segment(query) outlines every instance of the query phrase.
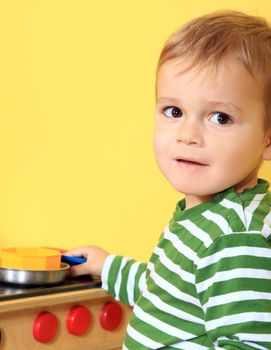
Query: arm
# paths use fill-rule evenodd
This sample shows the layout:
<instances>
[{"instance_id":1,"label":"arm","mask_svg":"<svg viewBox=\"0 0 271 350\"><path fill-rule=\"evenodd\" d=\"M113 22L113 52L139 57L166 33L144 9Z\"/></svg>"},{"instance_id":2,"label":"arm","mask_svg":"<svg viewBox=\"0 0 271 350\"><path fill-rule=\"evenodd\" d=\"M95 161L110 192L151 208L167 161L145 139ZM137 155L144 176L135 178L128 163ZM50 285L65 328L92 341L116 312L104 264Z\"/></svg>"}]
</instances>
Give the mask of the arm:
<instances>
[{"instance_id":1,"label":"arm","mask_svg":"<svg viewBox=\"0 0 271 350\"><path fill-rule=\"evenodd\" d=\"M271 349L271 335L270 331L271 315L271 245L261 234L243 233L235 233L218 238L204 253L199 261L196 276L196 285L205 316L205 324L206 330L215 347L230 349L249 349L253 348L262 349Z\"/></svg>"},{"instance_id":2,"label":"arm","mask_svg":"<svg viewBox=\"0 0 271 350\"><path fill-rule=\"evenodd\" d=\"M101 248L94 246L87 247L82 247L74 249L66 253L68 255L87 258L87 262L82 264L71 267L69 272L70 276L77 276L85 274L89 274L99 276L101 276L102 282L102 288L110 292L114 296L116 300L120 300L128 305L133 306L141 293L145 280L145 276L146 264L137 262L136 261L126 257L111 255Z\"/></svg>"},{"instance_id":3,"label":"arm","mask_svg":"<svg viewBox=\"0 0 271 350\"><path fill-rule=\"evenodd\" d=\"M116 300L120 300L125 303L133 307L135 303L142 291L143 286L145 283L145 278L146 264L144 263L137 262L134 260L126 257L111 255L109 255L106 259L102 272L102 288L108 291L114 296Z\"/></svg>"}]
</instances>

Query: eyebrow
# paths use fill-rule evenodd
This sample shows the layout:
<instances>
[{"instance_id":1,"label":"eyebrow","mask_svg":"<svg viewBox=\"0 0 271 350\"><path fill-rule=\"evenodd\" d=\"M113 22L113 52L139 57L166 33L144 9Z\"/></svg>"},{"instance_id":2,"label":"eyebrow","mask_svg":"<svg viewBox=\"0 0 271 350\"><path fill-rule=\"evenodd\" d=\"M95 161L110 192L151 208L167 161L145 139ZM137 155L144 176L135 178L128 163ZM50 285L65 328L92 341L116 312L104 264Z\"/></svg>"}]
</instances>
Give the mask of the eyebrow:
<instances>
[{"instance_id":1,"label":"eyebrow","mask_svg":"<svg viewBox=\"0 0 271 350\"><path fill-rule=\"evenodd\" d=\"M168 102L168 103L172 102L170 103L175 103L177 104L182 102L182 101L176 98L168 97L160 97L158 98L157 99L157 103L161 104L162 103Z\"/></svg>"},{"instance_id":2,"label":"eyebrow","mask_svg":"<svg viewBox=\"0 0 271 350\"><path fill-rule=\"evenodd\" d=\"M227 108L233 110L237 110L242 111L242 109L238 106L234 104L220 101L207 101L207 102L210 106L214 108L214 107L218 108L220 107ZM157 103L160 104L165 103L182 104L182 102L180 99L172 97L160 97L158 98L157 99Z\"/></svg>"}]
</instances>

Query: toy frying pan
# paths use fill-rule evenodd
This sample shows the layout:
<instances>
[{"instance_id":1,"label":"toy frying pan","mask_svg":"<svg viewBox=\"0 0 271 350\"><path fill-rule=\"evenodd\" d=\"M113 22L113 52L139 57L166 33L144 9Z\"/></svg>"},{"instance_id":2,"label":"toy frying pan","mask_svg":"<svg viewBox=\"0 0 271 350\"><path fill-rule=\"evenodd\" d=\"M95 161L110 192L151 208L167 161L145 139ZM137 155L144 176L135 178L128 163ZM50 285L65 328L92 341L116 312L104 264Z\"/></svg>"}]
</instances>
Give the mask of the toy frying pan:
<instances>
[{"instance_id":1,"label":"toy frying pan","mask_svg":"<svg viewBox=\"0 0 271 350\"><path fill-rule=\"evenodd\" d=\"M24 285L46 285L55 284L63 282L67 275L68 270L71 266L82 263L86 261L86 259L69 256L62 256L61 260L62 260L61 266L59 269L49 270L28 270L8 268L0 268L0 280L1 282L17 284Z\"/></svg>"},{"instance_id":2,"label":"toy frying pan","mask_svg":"<svg viewBox=\"0 0 271 350\"><path fill-rule=\"evenodd\" d=\"M61 263L61 268L54 270L28 270L8 268L0 268L0 281L3 282L24 285L41 285L56 284L61 282L65 279L68 270L70 266L65 263Z\"/></svg>"}]
</instances>

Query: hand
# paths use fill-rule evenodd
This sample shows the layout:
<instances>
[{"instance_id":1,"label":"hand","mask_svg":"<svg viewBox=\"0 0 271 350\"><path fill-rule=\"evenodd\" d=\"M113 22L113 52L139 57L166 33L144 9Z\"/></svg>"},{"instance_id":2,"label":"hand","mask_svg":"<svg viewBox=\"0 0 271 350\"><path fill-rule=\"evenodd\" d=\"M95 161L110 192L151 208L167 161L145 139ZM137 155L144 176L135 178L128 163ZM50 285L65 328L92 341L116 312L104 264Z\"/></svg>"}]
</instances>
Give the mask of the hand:
<instances>
[{"instance_id":1,"label":"hand","mask_svg":"<svg viewBox=\"0 0 271 350\"><path fill-rule=\"evenodd\" d=\"M94 246L84 246L86 247L81 247L65 252L65 255L68 255L78 257L83 257L87 259L85 263L77 265L70 267L69 272L69 276L72 277L89 274L97 276L101 276L102 269L106 258L110 254L102 249L98 247Z\"/></svg>"}]
</instances>

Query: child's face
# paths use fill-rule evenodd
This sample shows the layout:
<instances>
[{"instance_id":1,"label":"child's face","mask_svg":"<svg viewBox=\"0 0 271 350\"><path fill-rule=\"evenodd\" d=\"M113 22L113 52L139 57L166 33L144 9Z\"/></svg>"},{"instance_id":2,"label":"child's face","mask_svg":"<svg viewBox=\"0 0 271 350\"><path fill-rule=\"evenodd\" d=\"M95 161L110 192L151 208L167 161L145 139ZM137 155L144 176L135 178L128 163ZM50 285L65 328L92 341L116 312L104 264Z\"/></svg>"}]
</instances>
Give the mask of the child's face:
<instances>
[{"instance_id":1,"label":"child's face","mask_svg":"<svg viewBox=\"0 0 271 350\"><path fill-rule=\"evenodd\" d=\"M266 132L263 127L264 123L265 109L262 88L251 76L234 58L222 61L216 70L209 67L184 70L189 62L182 60L168 61L159 70L157 80L157 107L155 120L154 147L157 162L162 172L174 187L179 191L185 194L187 207L191 207L208 199L218 192L234 186L238 192L247 187L253 187L257 182L257 172L262 159L270 159L270 132Z\"/></svg>"}]
</instances>

